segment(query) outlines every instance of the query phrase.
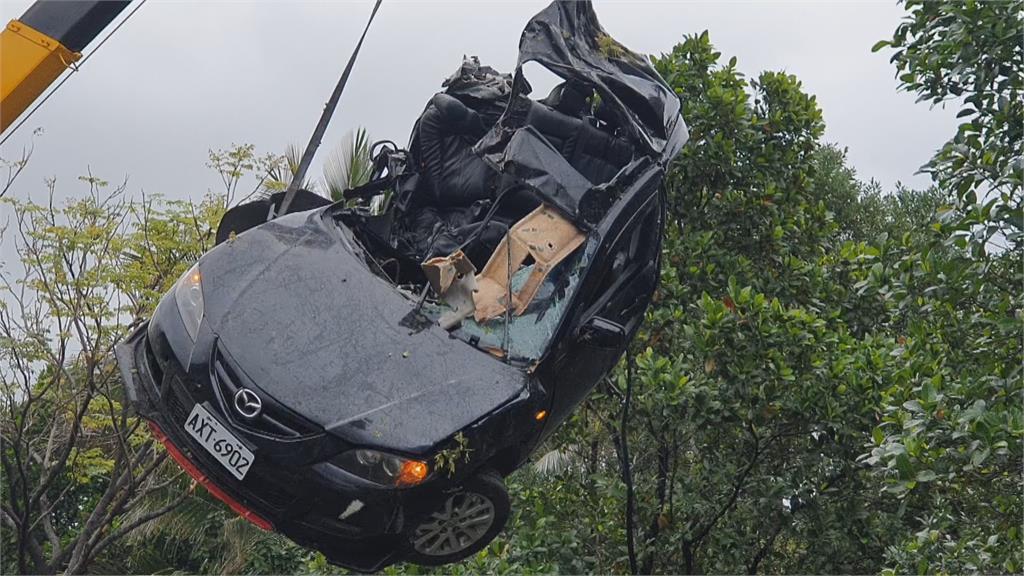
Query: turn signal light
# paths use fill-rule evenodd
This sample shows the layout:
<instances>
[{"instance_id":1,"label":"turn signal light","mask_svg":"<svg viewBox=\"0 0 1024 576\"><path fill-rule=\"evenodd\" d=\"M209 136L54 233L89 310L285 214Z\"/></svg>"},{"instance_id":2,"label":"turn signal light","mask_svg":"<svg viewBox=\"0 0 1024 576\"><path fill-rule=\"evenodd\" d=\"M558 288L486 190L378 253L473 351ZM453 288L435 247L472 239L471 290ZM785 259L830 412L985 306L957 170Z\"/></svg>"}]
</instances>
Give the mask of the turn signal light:
<instances>
[{"instance_id":1,"label":"turn signal light","mask_svg":"<svg viewBox=\"0 0 1024 576\"><path fill-rule=\"evenodd\" d=\"M402 465L401 471L397 479L396 484L403 486L412 486L420 483L424 481L428 475L429 470L427 464L423 462L414 460L405 460Z\"/></svg>"},{"instance_id":2,"label":"turn signal light","mask_svg":"<svg viewBox=\"0 0 1024 576\"><path fill-rule=\"evenodd\" d=\"M540 421L544 420L548 414L546 410L539 410L535 415L535 420Z\"/></svg>"}]
</instances>

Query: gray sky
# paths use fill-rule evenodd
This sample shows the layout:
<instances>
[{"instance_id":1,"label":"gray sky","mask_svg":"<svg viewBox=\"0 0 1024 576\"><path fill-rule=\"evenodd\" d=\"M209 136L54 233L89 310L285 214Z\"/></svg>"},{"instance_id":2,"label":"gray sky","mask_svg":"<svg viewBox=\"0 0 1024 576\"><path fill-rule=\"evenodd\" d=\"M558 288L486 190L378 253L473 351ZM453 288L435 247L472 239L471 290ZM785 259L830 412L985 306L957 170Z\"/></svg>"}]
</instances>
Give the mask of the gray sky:
<instances>
[{"instance_id":1,"label":"gray sky","mask_svg":"<svg viewBox=\"0 0 1024 576\"><path fill-rule=\"evenodd\" d=\"M195 197L220 186L217 176L205 166L208 148L226 148L234 142L256 144L258 152L281 152L288 142L304 145L367 19L373 0L345 2L149 1L0 150L2 158L17 157L30 140L33 127L46 130L36 138L33 160L9 194L44 199L44 177L56 176L60 196L79 195L87 190L76 178L90 168L94 174L114 182L128 176L130 193L160 193L176 198ZM685 34L707 30L724 60L737 55L739 69L751 77L763 70L782 70L795 74L818 100L827 124L825 139L849 147L849 159L862 179L876 178L888 190L898 181L922 188L929 179L914 173L955 130L954 112L914 103L914 96L896 92L897 83L887 54L869 52L876 40L889 37L904 13L895 2L597 1L594 6L608 33L636 52L666 53ZM323 158L353 126L366 126L374 139L388 138L402 144L426 102L467 53L502 71L511 71L524 23L548 2L542 1L492 2L420 2L384 0L311 173L319 176ZM0 19L18 18L32 0L0 0ZM529 75L541 95L553 83Z\"/></svg>"}]
</instances>

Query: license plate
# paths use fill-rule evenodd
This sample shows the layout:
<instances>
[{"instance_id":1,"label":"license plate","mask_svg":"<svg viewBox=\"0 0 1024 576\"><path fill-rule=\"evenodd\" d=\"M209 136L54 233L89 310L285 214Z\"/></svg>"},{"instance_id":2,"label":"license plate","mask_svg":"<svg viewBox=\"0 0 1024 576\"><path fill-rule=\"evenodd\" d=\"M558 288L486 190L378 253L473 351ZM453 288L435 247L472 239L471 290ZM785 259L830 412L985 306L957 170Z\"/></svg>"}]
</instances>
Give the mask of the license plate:
<instances>
[{"instance_id":1,"label":"license plate","mask_svg":"<svg viewBox=\"0 0 1024 576\"><path fill-rule=\"evenodd\" d=\"M254 454L245 446L201 405L196 404L188 417L184 426L185 430L194 438L221 464L233 475L239 480L243 479L254 460Z\"/></svg>"}]
</instances>

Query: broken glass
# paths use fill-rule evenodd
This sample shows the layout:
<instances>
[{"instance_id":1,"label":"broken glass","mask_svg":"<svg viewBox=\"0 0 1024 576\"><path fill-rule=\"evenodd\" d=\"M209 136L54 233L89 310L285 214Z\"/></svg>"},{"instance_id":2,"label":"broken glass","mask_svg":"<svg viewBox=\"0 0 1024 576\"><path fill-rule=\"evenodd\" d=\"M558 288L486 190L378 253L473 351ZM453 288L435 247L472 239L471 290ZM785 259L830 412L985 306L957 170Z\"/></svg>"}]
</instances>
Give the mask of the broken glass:
<instances>
[{"instance_id":1,"label":"broken glass","mask_svg":"<svg viewBox=\"0 0 1024 576\"><path fill-rule=\"evenodd\" d=\"M533 299L521 315L508 314L483 322L478 322L471 316L463 320L462 325L451 332L453 336L498 356L530 361L539 359L543 354L569 308L583 275L596 252L599 242L592 234L587 240L582 250L577 250L554 268L545 278ZM522 288L533 271L534 263L520 268L512 274L511 289L515 292ZM435 321L452 310L447 304L426 302L423 307L424 314Z\"/></svg>"}]
</instances>

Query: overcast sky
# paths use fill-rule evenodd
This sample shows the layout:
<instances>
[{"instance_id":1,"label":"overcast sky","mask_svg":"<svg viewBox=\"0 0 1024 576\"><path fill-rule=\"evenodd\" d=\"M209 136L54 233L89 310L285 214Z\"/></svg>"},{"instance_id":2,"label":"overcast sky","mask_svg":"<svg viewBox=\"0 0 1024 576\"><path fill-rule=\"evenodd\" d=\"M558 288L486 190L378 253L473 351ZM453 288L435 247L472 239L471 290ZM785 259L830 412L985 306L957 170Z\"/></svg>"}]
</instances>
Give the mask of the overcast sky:
<instances>
[{"instance_id":1,"label":"overcast sky","mask_svg":"<svg viewBox=\"0 0 1024 576\"><path fill-rule=\"evenodd\" d=\"M196 197L219 186L217 176L205 166L208 150L242 142L256 144L258 152L281 152L289 142L304 145L367 19L373 0L345 2L194 2L150 0L0 150L0 156L11 159L32 141L32 129L42 127L46 132L34 139L35 155L9 195L43 199L45 177L56 176L60 196L83 194L86 188L75 178L88 170L112 182L128 176L130 193L160 193L177 198ZM594 2L601 22L610 34L637 53L665 53L686 34L707 30L725 60L736 55L739 69L751 77L766 69L793 72L821 105L827 125L825 139L849 148L849 159L862 179L875 178L888 190L898 181L917 187L927 186L928 178L914 173L955 130L954 112L914 103L914 96L896 92L897 83L887 54L869 52L875 41L889 37L904 12L895 2L600 1ZM411 126L427 101L467 53L502 71L511 71L524 23L547 3L543 1L491 2L420 2L385 0L368 36L312 172L319 177L321 161L352 127L365 126L374 138L406 143ZM19 17L31 0L0 0L3 21ZM542 95L552 83L528 75Z\"/></svg>"}]
</instances>

